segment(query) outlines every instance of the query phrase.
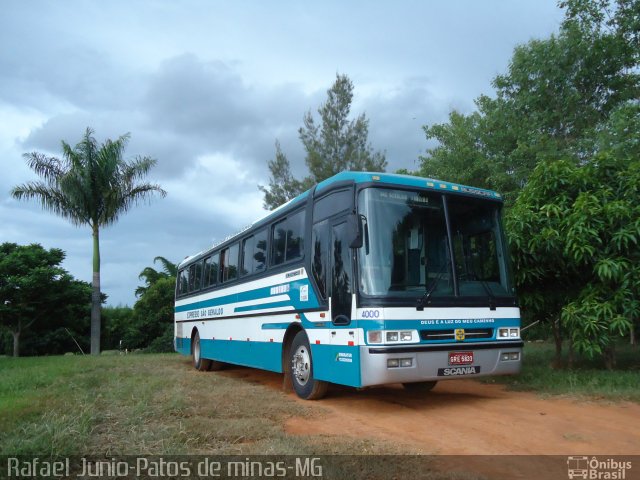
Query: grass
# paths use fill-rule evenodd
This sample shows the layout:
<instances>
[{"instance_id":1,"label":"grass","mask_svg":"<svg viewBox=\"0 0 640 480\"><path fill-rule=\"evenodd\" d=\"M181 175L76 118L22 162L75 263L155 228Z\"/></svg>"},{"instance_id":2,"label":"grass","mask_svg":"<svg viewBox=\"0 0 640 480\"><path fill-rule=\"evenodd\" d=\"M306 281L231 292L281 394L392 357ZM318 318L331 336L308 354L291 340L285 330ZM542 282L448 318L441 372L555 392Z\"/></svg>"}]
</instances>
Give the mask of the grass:
<instances>
[{"instance_id":1,"label":"grass","mask_svg":"<svg viewBox=\"0 0 640 480\"><path fill-rule=\"evenodd\" d=\"M401 446L370 439L337 438L333 436L293 436L285 433L284 422L293 416L322 415L322 409L312 409L277 390L234 377L194 371L187 358L174 354L117 356L67 356L0 359L0 455L70 456L173 455L197 454L216 455L323 455L364 452L372 457L365 468L350 456L331 466L337 478L398 478L414 474L415 463L384 460L383 456L410 452ZM460 478L449 473L441 474L427 467L420 478ZM420 461L423 470L430 460L423 457Z\"/></svg>"},{"instance_id":2,"label":"grass","mask_svg":"<svg viewBox=\"0 0 640 480\"><path fill-rule=\"evenodd\" d=\"M510 389L535 392L545 395L561 395L584 398L614 401L630 401L640 403L640 349L627 345L620 345L617 349L617 368L612 371L605 370L600 361L581 358L577 360L573 369L555 369L551 368L555 353L554 345L547 343L526 343L524 350L523 369L520 375L512 377L492 377L486 382L506 384Z\"/></svg>"}]
</instances>

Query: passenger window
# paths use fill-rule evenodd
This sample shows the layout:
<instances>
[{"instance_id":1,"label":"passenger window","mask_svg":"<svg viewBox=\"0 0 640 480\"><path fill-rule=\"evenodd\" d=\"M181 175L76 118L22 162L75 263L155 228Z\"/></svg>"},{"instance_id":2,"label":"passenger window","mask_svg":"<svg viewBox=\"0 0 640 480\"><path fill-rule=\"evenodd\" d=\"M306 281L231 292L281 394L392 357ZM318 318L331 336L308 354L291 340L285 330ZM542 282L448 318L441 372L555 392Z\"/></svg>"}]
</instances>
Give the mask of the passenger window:
<instances>
[{"instance_id":1,"label":"passenger window","mask_svg":"<svg viewBox=\"0 0 640 480\"><path fill-rule=\"evenodd\" d=\"M221 267L222 271L222 282L230 281L236 279L238 275L239 244L237 243L222 251Z\"/></svg>"},{"instance_id":2,"label":"passenger window","mask_svg":"<svg viewBox=\"0 0 640 480\"><path fill-rule=\"evenodd\" d=\"M254 266L254 271L260 271L264 270L266 266L267 254L267 230L265 229L255 235L254 252L253 256Z\"/></svg>"},{"instance_id":3,"label":"passenger window","mask_svg":"<svg viewBox=\"0 0 640 480\"><path fill-rule=\"evenodd\" d=\"M203 284L205 288L211 286L218 284L219 260L219 254L215 253L213 256L207 257L204 261L204 265Z\"/></svg>"},{"instance_id":4,"label":"passenger window","mask_svg":"<svg viewBox=\"0 0 640 480\"><path fill-rule=\"evenodd\" d=\"M202 263L198 262L190 265L188 275L188 291L191 292L201 289L202 271Z\"/></svg>"},{"instance_id":5,"label":"passenger window","mask_svg":"<svg viewBox=\"0 0 640 480\"><path fill-rule=\"evenodd\" d=\"M304 249L304 231L305 215L303 210L275 224L273 228L273 247L272 251L273 257L273 265L278 265L301 257Z\"/></svg>"},{"instance_id":6,"label":"passenger window","mask_svg":"<svg viewBox=\"0 0 640 480\"><path fill-rule=\"evenodd\" d=\"M188 293L188 270L184 269L179 272L178 279L178 295L182 295Z\"/></svg>"},{"instance_id":7,"label":"passenger window","mask_svg":"<svg viewBox=\"0 0 640 480\"><path fill-rule=\"evenodd\" d=\"M255 241L255 237L251 236L243 241L243 246L242 251L243 253L242 258L243 256L241 275L243 276L252 273L254 268L253 255Z\"/></svg>"}]
</instances>

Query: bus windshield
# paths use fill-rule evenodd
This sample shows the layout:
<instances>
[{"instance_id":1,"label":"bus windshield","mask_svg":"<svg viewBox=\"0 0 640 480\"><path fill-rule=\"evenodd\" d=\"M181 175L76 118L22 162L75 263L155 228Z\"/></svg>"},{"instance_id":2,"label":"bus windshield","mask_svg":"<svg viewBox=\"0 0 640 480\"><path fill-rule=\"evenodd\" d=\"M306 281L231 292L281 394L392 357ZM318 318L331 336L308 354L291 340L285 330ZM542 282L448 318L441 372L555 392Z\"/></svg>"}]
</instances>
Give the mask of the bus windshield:
<instances>
[{"instance_id":1,"label":"bus windshield","mask_svg":"<svg viewBox=\"0 0 640 480\"><path fill-rule=\"evenodd\" d=\"M359 193L358 208L365 221L365 239L363 248L359 249L360 290L363 295L381 297L409 297L434 299L454 296L494 298L513 295L501 228L499 206L496 202L451 194L445 199L441 193L378 188L366 188ZM448 215L451 234L449 239L445 211Z\"/></svg>"}]
</instances>

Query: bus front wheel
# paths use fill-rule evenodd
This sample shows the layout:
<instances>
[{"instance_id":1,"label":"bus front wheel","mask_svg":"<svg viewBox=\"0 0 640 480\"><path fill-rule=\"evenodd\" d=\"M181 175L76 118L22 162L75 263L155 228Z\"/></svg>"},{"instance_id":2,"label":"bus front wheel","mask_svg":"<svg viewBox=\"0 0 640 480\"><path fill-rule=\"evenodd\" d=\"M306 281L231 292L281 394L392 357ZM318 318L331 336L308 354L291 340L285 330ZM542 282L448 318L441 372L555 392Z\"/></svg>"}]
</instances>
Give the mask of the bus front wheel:
<instances>
[{"instance_id":1,"label":"bus front wheel","mask_svg":"<svg viewBox=\"0 0 640 480\"><path fill-rule=\"evenodd\" d=\"M322 398L327 392L328 385L325 381L316 380L313 375L313 363L308 337L304 331L299 331L294 338L290 348L290 362L291 376L293 387L297 395L301 398L309 400L314 400Z\"/></svg>"},{"instance_id":2,"label":"bus front wheel","mask_svg":"<svg viewBox=\"0 0 640 480\"><path fill-rule=\"evenodd\" d=\"M201 349L199 332L196 331L193 338L192 346L193 364L195 369L199 371L208 371L211 367L211 360L202 358L201 353Z\"/></svg>"}]
</instances>

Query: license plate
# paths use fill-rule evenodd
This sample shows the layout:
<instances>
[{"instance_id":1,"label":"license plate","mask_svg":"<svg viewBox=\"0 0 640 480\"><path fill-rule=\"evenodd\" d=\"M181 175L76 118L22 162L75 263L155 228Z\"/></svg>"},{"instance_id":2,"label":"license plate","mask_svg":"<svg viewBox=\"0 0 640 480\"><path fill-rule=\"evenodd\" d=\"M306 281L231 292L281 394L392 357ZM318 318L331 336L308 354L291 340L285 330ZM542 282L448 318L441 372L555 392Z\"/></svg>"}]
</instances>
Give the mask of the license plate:
<instances>
[{"instance_id":1,"label":"license plate","mask_svg":"<svg viewBox=\"0 0 640 480\"><path fill-rule=\"evenodd\" d=\"M473 352L449 352L449 356L448 363L450 365L471 365L474 360L474 356Z\"/></svg>"}]
</instances>

